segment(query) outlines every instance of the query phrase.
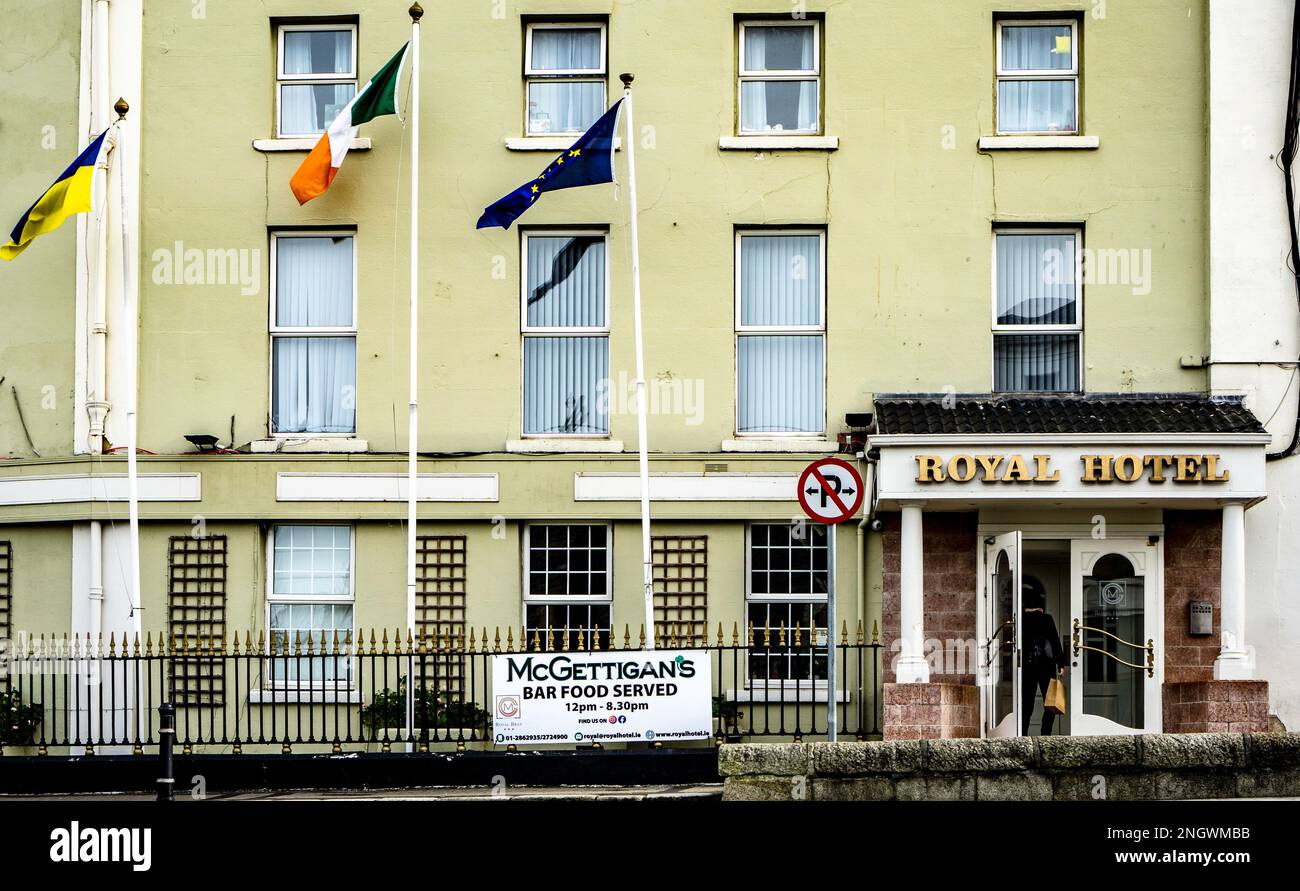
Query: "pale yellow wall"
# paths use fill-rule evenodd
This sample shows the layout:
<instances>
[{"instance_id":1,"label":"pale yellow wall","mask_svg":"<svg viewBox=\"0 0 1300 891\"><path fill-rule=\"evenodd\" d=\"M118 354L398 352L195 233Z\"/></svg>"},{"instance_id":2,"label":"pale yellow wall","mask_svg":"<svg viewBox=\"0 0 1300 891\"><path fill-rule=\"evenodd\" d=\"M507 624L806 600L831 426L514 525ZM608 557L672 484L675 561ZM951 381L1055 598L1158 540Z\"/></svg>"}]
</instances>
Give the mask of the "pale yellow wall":
<instances>
[{"instance_id":1,"label":"pale yellow wall","mask_svg":"<svg viewBox=\"0 0 1300 891\"><path fill-rule=\"evenodd\" d=\"M0 382L0 457L33 457L33 450L43 456L71 454L73 445L76 219L72 219L57 232L41 237L13 262L0 262ZM77 130L81 3L77 0L51 0L36 4L12 0L0 0L0 66L5 82L3 108L0 112L0 243L6 242L18 219L80 152L87 138ZM32 442L23 431L15 401L14 388Z\"/></svg>"},{"instance_id":2,"label":"pale yellow wall","mask_svg":"<svg viewBox=\"0 0 1300 891\"><path fill-rule=\"evenodd\" d=\"M720 153L716 139L734 132L733 13L769 11L784 4L664 0L632 6L592 0L528 0L493 20L490 3L434 5L424 20L422 139L422 449L494 450L519 434L518 233L472 229L480 208L539 172L551 155L507 152L501 140L520 135L522 13L610 12L611 94L620 70L637 71L637 123L654 133L638 154L648 373L705 380L705 422L691 427L680 417L652 417L650 441L662 450L713 450L733 432L733 235L735 225L829 223L828 416L832 433L876 391L990 389L990 230L992 221L1083 221L1088 247L1151 249L1155 280L1148 297L1117 287L1091 287L1085 299L1088 390L1202 390L1204 374L1179 369L1180 356L1205 354L1203 5L1163 0L1109 6L1104 21L1084 14L1084 129L1102 140L1100 151L979 154L975 141L993 130L992 10L1044 9L1040 3L919 0L847 4L809 3L810 12L825 11L825 129L842 140L838 153ZM302 11L299 3L231 1L194 22L185 4L152 9L147 20L144 264L158 247L266 248L267 226L357 225L360 301L358 434L378 450L405 446L407 252L406 177L400 125L391 117L366 125L375 150L352 154L329 194L300 209L286 187L301 153L259 154L249 142L272 135L273 55L269 17ZM142 444L159 451L183 449L181 434L203 429L226 438L233 413L239 442L264 435L268 390L267 292L243 297L235 286L161 286L144 277ZM603 187L549 195L522 219L528 225L607 224L611 227L612 377L633 367L625 197ZM407 38L401 5L322 0L313 13L360 13L360 68L366 77ZM613 437L634 442L634 418L614 417ZM955 148L944 148L944 127L955 127ZM504 258L505 278L492 277L496 258ZM1076 0L1058 8L1092 10Z\"/></svg>"},{"instance_id":3,"label":"pale yellow wall","mask_svg":"<svg viewBox=\"0 0 1300 891\"><path fill-rule=\"evenodd\" d=\"M70 527L49 525L6 525L0 528L0 540L8 541L12 548L11 635L24 634L38 637L43 633L50 635L61 635L69 630L72 581L72 535Z\"/></svg>"}]
</instances>

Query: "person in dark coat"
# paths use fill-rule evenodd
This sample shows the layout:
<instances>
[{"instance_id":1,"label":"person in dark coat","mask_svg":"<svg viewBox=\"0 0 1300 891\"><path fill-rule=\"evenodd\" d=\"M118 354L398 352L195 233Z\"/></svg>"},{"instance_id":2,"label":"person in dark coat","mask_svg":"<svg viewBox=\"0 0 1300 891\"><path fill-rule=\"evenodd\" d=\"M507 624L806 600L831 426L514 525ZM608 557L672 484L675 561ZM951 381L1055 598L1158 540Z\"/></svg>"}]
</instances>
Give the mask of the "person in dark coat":
<instances>
[{"instance_id":1,"label":"person in dark coat","mask_svg":"<svg viewBox=\"0 0 1300 891\"><path fill-rule=\"evenodd\" d=\"M1066 658L1054 620L1046 611L1046 593L1042 581L1030 575L1022 584L1022 661L1021 665L1022 707L1022 735L1029 736L1030 722L1036 698L1045 695L1051 679L1063 676ZM1049 736L1053 733L1055 714L1044 709L1040 735Z\"/></svg>"}]
</instances>

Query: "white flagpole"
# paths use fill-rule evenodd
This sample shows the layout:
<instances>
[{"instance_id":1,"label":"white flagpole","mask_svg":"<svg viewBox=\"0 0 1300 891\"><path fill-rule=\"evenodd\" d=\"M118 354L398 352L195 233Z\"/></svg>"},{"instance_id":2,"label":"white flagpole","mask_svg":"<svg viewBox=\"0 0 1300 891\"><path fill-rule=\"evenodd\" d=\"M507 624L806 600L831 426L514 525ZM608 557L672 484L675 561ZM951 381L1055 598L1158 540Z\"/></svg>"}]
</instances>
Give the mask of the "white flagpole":
<instances>
[{"instance_id":1,"label":"white flagpole","mask_svg":"<svg viewBox=\"0 0 1300 891\"><path fill-rule=\"evenodd\" d=\"M408 10L412 21L412 31L409 52L411 63L411 129L410 312L408 446L408 500L407 585L407 622L408 638L413 636L416 625L418 464L418 290L418 251L419 127L419 54L420 20L425 11L416 1ZM410 739L414 715L414 677L408 671L406 713L406 736Z\"/></svg>"},{"instance_id":2,"label":"white flagpole","mask_svg":"<svg viewBox=\"0 0 1300 891\"><path fill-rule=\"evenodd\" d=\"M125 196L125 170L123 166L123 135L125 118L130 106L120 97L113 106L118 118L114 125L116 132L114 151L117 155L117 173L120 189L119 219L122 227L123 251L123 296L126 307L125 316L127 351L127 443L130 570L130 618L137 645L142 628L142 614L138 465L137 460L138 438L138 420L139 306L138 295L130 276L129 251L131 246L127 242L127 212ZM142 739L148 716L140 709L136 709L135 720L138 739ZM127 642L123 634L123 652Z\"/></svg>"},{"instance_id":3,"label":"white flagpole","mask_svg":"<svg viewBox=\"0 0 1300 891\"><path fill-rule=\"evenodd\" d=\"M626 138L632 260L637 413L642 547L643 555L643 580L647 649L655 650L655 633L653 595L653 583L647 429L647 407L639 264L638 212L635 166L635 134L632 94L633 74L625 73L620 78L625 88L623 113L626 119Z\"/></svg>"}]
</instances>

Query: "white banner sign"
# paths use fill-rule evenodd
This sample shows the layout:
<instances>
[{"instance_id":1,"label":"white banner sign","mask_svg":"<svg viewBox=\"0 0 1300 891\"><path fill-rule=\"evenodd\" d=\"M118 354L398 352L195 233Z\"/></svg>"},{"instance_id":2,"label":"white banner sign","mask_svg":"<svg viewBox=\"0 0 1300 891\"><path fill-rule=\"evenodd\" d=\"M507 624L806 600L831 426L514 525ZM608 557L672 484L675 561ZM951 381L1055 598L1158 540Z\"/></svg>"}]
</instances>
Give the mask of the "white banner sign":
<instances>
[{"instance_id":1,"label":"white banner sign","mask_svg":"<svg viewBox=\"0 0 1300 891\"><path fill-rule=\"evenodd\" d=\"M644 651L576 653L532 653L494 656L492 731L495 744L576 744L703 739L712 738L712 700L711 667L707 651L656 650Z\"/></svg>"}]
</instances>

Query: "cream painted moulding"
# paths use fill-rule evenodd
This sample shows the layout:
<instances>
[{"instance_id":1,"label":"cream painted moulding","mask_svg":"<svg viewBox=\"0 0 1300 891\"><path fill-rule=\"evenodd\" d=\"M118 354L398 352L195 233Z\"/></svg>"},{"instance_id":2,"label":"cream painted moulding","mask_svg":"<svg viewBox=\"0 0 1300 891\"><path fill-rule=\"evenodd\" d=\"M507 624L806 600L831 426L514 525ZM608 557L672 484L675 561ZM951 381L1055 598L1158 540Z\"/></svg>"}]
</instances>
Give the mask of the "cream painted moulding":
<instances>
[{"instance_id":1,"label":"cream painted moulding","mask_svg":"<svg viewBox=\"0 0 1300 891\"><path fill-rule=\"evenodd\" d=\"M310 152L320 140L319 135L310 137L292 137L257 139L252 141L253 148L260 152L295 152L299 151ZM372 149L372 139L368 137L354 138L349 148L350 151L368 151Z\"/></svg>"},{"instance_id":2,"label":"cream painted moulding","mask_svg":"<svg viewBox=\"0 0 1300 891\"><path fill-rule=\"evenodd\" d=\"M979 149L983 151L1002 150L1094 150L1100 148L1100 140L1098 136L1073 135L1069 136L1051 136L1037 135L1035 136L984 136L979 139Z\"/></svg>"},{"instance_id":3,"label":"cream painted moulding","mask_svg":"<svg viewBox=\"0 0 1300 891\"><path fill-rule=\"evenodd\" d=\"M678 474L651 474L649 486L651 501L795 502L796 498L797 474L682 473ZM640 479L637 473L577 473L574 479L574 501L638 501L640 497Z\"/></svg>"},{"instance_id":4,"label":"cream painted moulding","mask_svg":"<svg viewBox=\"0 0 1300 891\"><path fill-rule=\"evenodd\" d=\"M282 472L277 474L276 497L278 502L405 502L408 496L408 480L405 474L319 473L302 473ZM450 474L420 474L417 483L417 500L425 502L499 502L499 477L496 473L474 474Z\"/></svg>"},{"instance_id":5,"label":"cream painted moulding","mask_svg":"<svg viewBox=\"0 0 1300 891\"><path fill-rule=\"evenodd\" d=\"M536 151L559 152L568 150L582 135L573 136L551 137L505 137L503 141L507 149L511 151L524 152ZM621 151L622 143L621 137L614 137L614 151Z\"/></svg>"},{"instance_id":6,"label":"cream painted moulding","mask_svg":"<svg viewBox=\"0 0 1300 891\"><path fill-rule=\"evenodd\" d=\"M725 151L748 151L755 152L778 151L836 151L839 147L839 136L806 136L724 136L719 139L719 149Z\"/></svg>"},{"instance_id":7,"label":"cream painted moulding","mask_svg":"<svg viewBox=\"0 0 1300 891\"><path fill-rule=\"evenodd\" d=\"M1253 503L1267 497L1264 448L1271 440L1267 434L1174 434L1152 435L1078 434L1031 436L990 435L978 436L928 436L882 435L869 438L869 447L881 449L877 471L878 503L923 502L1007 503L1012 502L1139 502L1153 504L1195 502L1219 504L1227 502ZM1082 455L1117 455L1216 454L1218 472L1229 471L1229 479L1223 482L1154 482L1145 474L1135 482L1082 482ZM968 482L918 483L917 455L937 456L945 467L952 456L978 454L1021 455L1033 473L1035 455L1049 455L1051 470L1060 474L1056 482L984 482L978 477Z\"/></svg>"},{"instance_id":8,"label":"cream painted moulding","mask_svg":"<svg viewBox=\"0 0 1300 891\"><path fill-rule=\"evenodd\" d=\"M128 498L128 483L126 474L102 475L77 474L71 475L5 478L0 480L0 506L9 506L87 502L126 502ZM179 473L175 474L140 474L138 478L139 488L139 500L143 502L188 502L201 500L201 475L196 473Z\"/></svg>"}]
</instances>

